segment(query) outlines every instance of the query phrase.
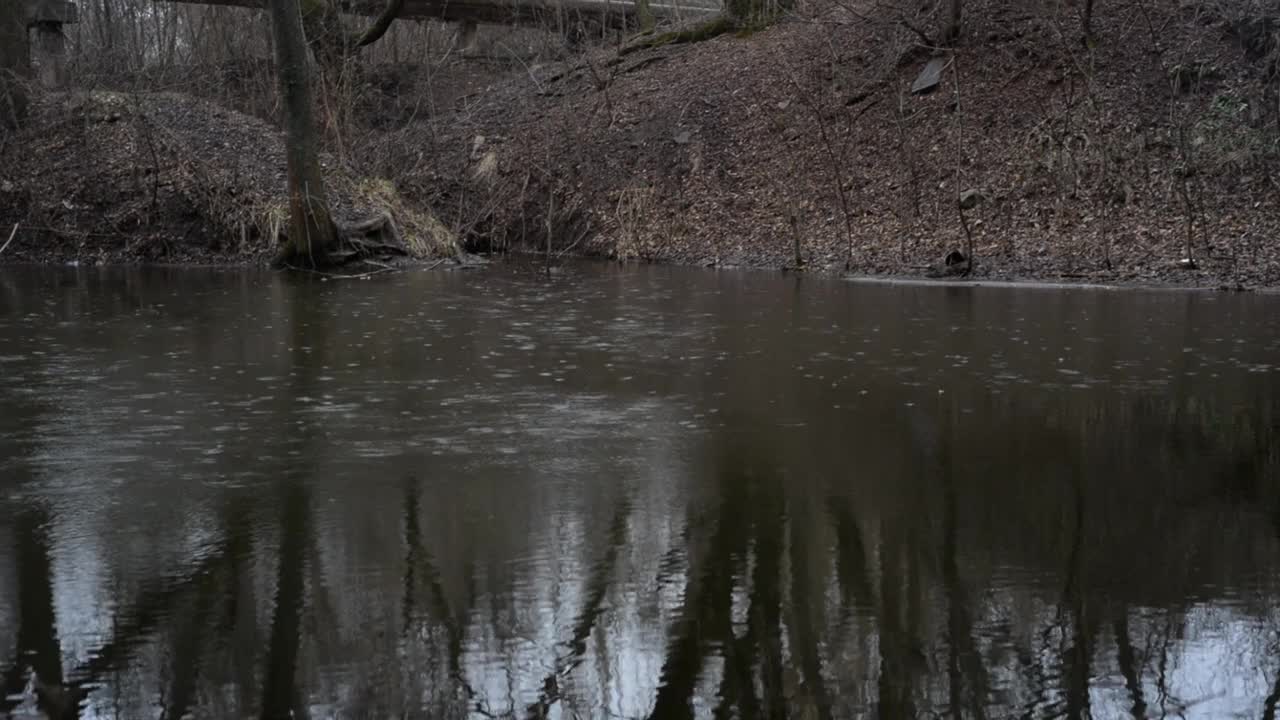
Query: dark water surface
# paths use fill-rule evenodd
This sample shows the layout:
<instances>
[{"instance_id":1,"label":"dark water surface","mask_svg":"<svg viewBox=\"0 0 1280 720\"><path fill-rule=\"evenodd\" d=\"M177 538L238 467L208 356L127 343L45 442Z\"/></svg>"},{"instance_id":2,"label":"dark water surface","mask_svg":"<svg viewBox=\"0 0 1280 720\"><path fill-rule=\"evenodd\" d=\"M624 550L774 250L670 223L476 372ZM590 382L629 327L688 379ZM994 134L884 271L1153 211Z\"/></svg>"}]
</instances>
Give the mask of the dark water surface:
<instances>
[{"instance_id":1,"label":"dark water surface","mask_svg":"<svg viewBox=\"0 0 1280 720\"><path fill-rule=\"evenodd\" d=\"M1273 717L1280 697L1280 452L1280 296L858 285L834 280L672 269L577 266L549 279L508 266L481 273L416 272L340 283L245 272L0 269L0 664L6 713L38 716L36 691L85 718L413 717L432 718Z\"/></svg>"}]
</instances>

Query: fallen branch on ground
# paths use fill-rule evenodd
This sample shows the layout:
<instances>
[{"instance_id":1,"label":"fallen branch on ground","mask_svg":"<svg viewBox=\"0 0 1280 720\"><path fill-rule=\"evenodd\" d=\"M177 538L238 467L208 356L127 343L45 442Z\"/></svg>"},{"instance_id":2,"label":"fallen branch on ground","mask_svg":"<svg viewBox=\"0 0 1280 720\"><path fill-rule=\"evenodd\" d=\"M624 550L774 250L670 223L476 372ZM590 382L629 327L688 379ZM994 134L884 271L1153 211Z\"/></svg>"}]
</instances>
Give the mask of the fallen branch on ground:
<instances>
[{"instance_id":1,"label":"fallen branch on ground","mask_svg":"<svg viewBox=\"0 0 1280 720\"><path fill-rule=\"evenodd\" d=\"M19 227L20 223L15 223L13 228L8 239L3 246L0 246L0 254L3 254L4 250L6 249L16 236L17 231Z\"/></svg>"}]
</instances>

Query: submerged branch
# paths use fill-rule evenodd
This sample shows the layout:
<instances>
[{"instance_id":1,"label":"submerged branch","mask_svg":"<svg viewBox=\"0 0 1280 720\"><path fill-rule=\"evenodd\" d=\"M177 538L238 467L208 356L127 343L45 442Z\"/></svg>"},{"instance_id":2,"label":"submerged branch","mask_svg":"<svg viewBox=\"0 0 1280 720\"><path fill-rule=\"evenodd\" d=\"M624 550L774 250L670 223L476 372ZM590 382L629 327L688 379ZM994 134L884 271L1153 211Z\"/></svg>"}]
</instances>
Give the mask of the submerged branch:
<instances>
[{"instance_id":1,"label":"submerged branch","mask_svg":"<svg viewBox=\"0 0 1280 720\"><path fill-rule=\"evenodd\" d=\"M587 598L574 626L569 646L570 654L558 660L542 684L543 689L538 698L527 710L528 718L546 718L550 710L560 699L559 680L578 666L587 649L587 642L595 628L598 619L603 614L605 597L609 584L609 579L615 569L619 551L626 541L630 502L624 497L616 509L610 528L607 547L602 557L596 564L586 583Z\"/></svg>"}]
</instances>

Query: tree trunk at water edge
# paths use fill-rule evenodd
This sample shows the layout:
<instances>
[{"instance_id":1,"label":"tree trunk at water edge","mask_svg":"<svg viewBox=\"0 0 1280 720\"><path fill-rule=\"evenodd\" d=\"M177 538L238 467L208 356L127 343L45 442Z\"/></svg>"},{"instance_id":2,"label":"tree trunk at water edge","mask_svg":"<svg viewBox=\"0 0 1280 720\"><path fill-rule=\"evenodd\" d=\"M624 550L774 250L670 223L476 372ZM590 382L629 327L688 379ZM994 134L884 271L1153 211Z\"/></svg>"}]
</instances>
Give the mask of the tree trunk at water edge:
<instances>
[{"instance_id":1,"label":"tree trunk at water edge","mask_svg":"<svg viewBox=\"0 0 1280 720\"><path fill-rule=\"evenodd\" d=\"M338 232L330 214L319 162L317 134L314 123L307 46L302 26L298 0L269 0L281 100L284 105L290 218L287 240L280 250L276 264L311 268L326 265L329 252L337 248Z\"/></svg>"}]
</instances>

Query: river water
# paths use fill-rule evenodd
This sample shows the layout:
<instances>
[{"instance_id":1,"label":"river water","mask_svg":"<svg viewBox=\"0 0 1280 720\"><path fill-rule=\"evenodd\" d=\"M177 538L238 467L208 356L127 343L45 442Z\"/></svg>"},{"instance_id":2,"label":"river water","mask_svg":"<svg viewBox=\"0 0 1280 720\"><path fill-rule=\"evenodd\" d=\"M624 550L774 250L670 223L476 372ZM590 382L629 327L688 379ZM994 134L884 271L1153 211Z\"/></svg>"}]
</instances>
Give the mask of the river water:
<instances>
[{"instance_id":1,"label":"river water","mask_svg":"<svg viewBox=\"0 0 1280 720\"><path fill-rule=\"evenodd\" d=\"M570 266L551 277L509 264L475 272L412 272L339 282L258 272L0 268L0 667L4 672L4 713L88 718L395 717L436 718L1272 717L1280 697L1280 387L1280 296L878 285L817 278L650 267Z\"/></svg>"}]
</instances>

